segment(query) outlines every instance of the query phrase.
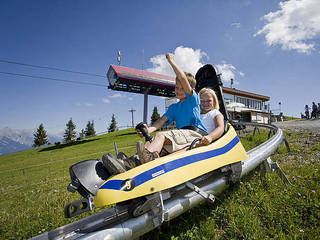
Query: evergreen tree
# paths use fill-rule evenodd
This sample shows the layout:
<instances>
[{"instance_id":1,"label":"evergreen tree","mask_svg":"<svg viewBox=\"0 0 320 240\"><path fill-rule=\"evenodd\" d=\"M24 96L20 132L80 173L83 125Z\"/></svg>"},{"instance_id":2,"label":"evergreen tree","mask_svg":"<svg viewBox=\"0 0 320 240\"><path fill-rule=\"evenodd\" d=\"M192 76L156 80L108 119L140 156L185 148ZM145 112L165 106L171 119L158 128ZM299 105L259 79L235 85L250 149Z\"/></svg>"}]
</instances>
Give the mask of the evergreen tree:
<instances>
[{"instance_id":1,"label":"evergreen tree","mask_svg":"<svg viewBox=\"0 0 320 240\"><path fill-rule=\"evenodd\" d=\"M72 118L70 118L70 119L66 125L67 127L64 134L64 141L68 143L69 142L71 142L75 140L76 133L75 130L76 127L72 120Z\"/></svg>"},{"instance_id":2,"label":"evergreen tree","mask_svg":"<svg viewBox=\"0 0 320 240\"><path fill-rule=\"evenodd\" d=\"M114 114L112 116L111 122L109 126L108 130L109 134L111 132L113 132L117 130L117 122L116 122Z\"/></svg>"},{"instance_id":3,"label":"evergreen tree","mask_svg":"<svg viewBox=\"0 0 320 240\"><path fill-rule=\"evenodd\" d=\"M41 123L39 127L34 135L34 142L33 146L36 147L38 147L44 145L48 143L47 137L47 133L45 129L44 128L43 124Z\"/></svg>"},{"instance_id":4,"label":"evergreen tree","mask_svg":"<svg viewBox=\"0 0 320 240\"><path fill-rule=\"evenodd\" d=\"M160 119L160 115L159 114L156 105L153 110L153 113L151 117L151 125L156 121L159 119Z\"/></svg>"},{"instance_id":5,"label":"evergreen tree","mask_svg":"<svg viewBox=\"0 0 320 240\"><path fill-rule=\"evenodd\" d=\"M94 121L90 122L89 120L86 127L85 134L86 138L89 137L95 136L96 133L94 127Z\"/></svg>"},{"instance_id":6,"label":"evergreen tree","mask_svg":"<svg viewBox=\"0 0 320 240\"><path fill-rule=\"evenodd\" d=\"M79 134L80 139L84 139L85 137L85 131L83 128Z\"/></svg>"}]
</instances>

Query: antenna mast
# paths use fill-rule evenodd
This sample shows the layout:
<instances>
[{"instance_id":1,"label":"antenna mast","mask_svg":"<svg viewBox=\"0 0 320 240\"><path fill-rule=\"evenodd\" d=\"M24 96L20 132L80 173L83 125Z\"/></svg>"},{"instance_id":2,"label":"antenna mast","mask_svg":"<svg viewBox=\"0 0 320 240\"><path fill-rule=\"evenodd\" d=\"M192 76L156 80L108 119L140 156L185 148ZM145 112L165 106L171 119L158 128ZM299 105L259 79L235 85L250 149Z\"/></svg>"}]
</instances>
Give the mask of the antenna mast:
<instances>
[{"instance_id":1,"label":"antenna mast","mask_svg":"<svg viewBox=\"0 0 320 240\"><path fill-rule=\"evenodd\" d=\"M117 60L120 67L121 64L121 52L122 51L118 50L118 55Z\"/></svg>"}]
</instances>

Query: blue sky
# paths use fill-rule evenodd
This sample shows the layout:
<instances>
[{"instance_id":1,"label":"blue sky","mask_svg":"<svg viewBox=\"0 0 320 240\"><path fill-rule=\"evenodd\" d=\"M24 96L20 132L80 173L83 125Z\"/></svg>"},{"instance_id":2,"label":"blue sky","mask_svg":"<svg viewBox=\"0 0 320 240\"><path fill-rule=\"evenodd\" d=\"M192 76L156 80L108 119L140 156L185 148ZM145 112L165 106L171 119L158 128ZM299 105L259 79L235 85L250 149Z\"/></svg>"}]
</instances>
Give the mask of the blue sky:
<instances>
[{"instance_id":1,"label":"blue sky","mask_svg":"<svg viewBox=\"0 0 320 240\"><path fill-rule=\"evenodd\" d=\"M119 126L131 125L131 108L135 109L134 116L135 123L142 121L143 103L143 96L138 94L115 92L107 89L107 78L97 77L30 67L2 62L1 60L97 74L104 77L110 64L116 64L117 50L121 49L123 66L149 70L165 74L172 74L163 54L170 52L175 53L177 62L186 70L195 73L198 67L207 63L215 65L222 74L225 86L230 86L230 77L236 80L234 87L242 90L270 96L271 109L279 109L278 102L282 102L281 109L285 115L299 116L306 104L311 105L312 101L320 102L320 67L320 5L318 0L283 1L233 0L189 1L185 0L155 1L142 0L136 1L63 1L35 0L29 1L5 0L0 2L0 94L0 107L1 111L0 128L8 127L18 129L36 129L42 122L50 134L65 130L65 125L71 116L79 131L85 127L88 121L94 120L97 133L105 131L114 113ZM85 85L10 75L5 73L21 74L81 82L87 82L106 86ZM149 97L149 120L154 106L158 107L160 114L164 114L164 99L157 97Z\"/></svg>"}]
</instances>

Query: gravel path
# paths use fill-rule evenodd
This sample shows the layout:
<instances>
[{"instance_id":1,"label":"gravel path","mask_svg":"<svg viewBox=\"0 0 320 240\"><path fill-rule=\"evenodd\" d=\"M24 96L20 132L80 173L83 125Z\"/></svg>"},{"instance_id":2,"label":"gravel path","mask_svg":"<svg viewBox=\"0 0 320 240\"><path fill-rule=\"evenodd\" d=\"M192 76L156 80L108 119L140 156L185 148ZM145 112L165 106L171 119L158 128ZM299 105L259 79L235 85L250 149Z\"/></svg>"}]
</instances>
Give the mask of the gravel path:
<instances>
[{"instance_id":1,"label":"gravel path","mask_svg":"<svg viewBox=\"0 0 320 240\"><path fill-rule=\"evenodd\" d=\"M300 119L298 120L293 120L281 122L277 122L271 123L282 129L295 130L305 130L309 132L316 133L320 133L320 119L316 119L308 120L304 119Z\"/></svg>"}]
</instances>

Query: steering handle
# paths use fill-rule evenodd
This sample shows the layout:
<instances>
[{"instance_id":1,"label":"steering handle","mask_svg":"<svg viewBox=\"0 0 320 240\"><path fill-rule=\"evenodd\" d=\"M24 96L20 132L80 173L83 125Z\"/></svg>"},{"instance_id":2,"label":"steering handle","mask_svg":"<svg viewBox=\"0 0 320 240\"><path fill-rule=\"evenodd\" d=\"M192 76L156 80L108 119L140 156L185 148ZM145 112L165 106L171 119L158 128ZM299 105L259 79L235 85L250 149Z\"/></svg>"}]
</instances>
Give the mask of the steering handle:
<instances>
[{"instance_id":1,"label":"steering handle","mask_svg":"<svg viewBox=\"0 0 320 240\"><path fill-rule=\"evenodd\" d=\"M148 132L143 122L140 122L137 126L136 124L136 129L140 131L141 131L142 135L145 137L145 141L149 141L150 142L152 141L152 137Z\"/></svg>"},{"instance_id":2,"label":"steering handle","mask_svg":"<svg viewBox=\"0 0 320 240\"><path fill-rule=\"evenodd\" d=\"M197 138L194 140L193 141L189 147L189 150L193 149L197 143L201 141L201 138Z\"/></svg>"}]
</instances>

